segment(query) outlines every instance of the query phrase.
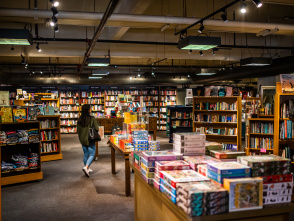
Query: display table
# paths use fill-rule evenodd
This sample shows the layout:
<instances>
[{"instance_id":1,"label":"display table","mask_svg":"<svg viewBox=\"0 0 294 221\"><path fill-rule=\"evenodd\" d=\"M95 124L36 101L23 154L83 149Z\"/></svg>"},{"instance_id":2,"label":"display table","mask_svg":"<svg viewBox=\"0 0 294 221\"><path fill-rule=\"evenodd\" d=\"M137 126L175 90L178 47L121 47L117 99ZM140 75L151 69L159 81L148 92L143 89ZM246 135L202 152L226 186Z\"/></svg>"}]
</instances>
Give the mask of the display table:
<instances>
[{"instance_id":1,"label":"display table","mask_svg":"<svg viewBox=\"0 0 294 221\"><path fill-rule=\"evenodd\" d=\"M124 118L96 118L96 119L100 126L104 126L104 133L110 133L111 135L112 131L112 127L117 126L121 127L122 128L124 120Z\"/></svg>"},{"instance_id":2,"label":"display table","mask_svg":"<svg viewBox=\"0 0 294 221\"><path fill-rule=\"evenodd\" d=\"M107 143L109 146L111 150L111 162L112 174L116 174L115 163L115 151L116 151L124 157L125 161L125 188L126 196L130 196L131 194L131 190L130 173L130 169L129 156L131 152L132 151L127 151L121 148L113 143L109 140Z\"/></svg>"},{"instance_id":3,"label":"display table","mask_svg":"<svg viewBox=\"0 0 294 221\"><path fill-rule=\"evenodd\" d=\"M189 217L186 213L170 200L162 193L153 186L148 184L142 179L142 175L138 169L131 163L130 166L134 171L135 177L134 176L135 206L135 220L138 221L152 220L154 221L161 220L178 221L182 220L199 221L214 221L221 220L225 221L230 220L254 221L259 220L274 221L281 220L288 221L290 212L294 212L294 203L279 204L266 206L264 209L256 210L250 210L238 212L233 212L225 214L207 216L195 217Z\"/></svg>"}]
</instances>

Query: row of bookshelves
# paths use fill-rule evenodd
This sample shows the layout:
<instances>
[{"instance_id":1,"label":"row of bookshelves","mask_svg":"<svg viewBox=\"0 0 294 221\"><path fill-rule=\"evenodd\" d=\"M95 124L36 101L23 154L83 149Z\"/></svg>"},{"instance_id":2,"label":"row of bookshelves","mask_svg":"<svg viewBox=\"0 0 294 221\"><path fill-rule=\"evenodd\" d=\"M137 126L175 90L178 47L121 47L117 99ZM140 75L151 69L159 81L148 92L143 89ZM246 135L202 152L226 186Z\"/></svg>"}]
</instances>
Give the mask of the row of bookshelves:
<instances>
[{"instance_id":1,"label":"row of bookshelves","mask_svg":"<svg viewBox=\"0 0 294 221\"><path fill-rule=\"evenodd\" d=\"M195 108L195 110L232 110L236 111L237 109L237 102L230 103L224 102L209 103L208 100L207 102L203 102L197 103L194 104Z\"/></svg>"},{"instance_id":2,"label":"row of bookshelves","mask_svg":"<svg viewBox=\"0 0 294 221\"><path fill-rule=\"evenodd\" d=\"M250 133L265 134L273 134L274 132L274 124L272 123L256 122L254 122L250 124Z\"/></svg>"}]
</instances>

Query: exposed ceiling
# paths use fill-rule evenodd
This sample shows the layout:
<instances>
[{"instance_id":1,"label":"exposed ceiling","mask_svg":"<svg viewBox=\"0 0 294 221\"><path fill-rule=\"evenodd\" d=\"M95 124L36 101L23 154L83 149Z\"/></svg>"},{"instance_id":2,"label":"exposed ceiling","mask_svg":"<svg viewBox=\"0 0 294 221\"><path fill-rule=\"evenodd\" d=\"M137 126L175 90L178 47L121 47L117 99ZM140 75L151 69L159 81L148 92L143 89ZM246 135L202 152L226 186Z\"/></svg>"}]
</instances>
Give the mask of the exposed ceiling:
<instances>
[{"instance_id":1,"label":"exposed ceiling","mask_svg":"<svg viewBox=\"0 0 294 221\"><path fill-rule=\"evenodd\" d=\"M100 80L95 81L91 80L91 83L132 83L128 77L139 73L143 76L140 80L136 79L134 83L142 84L155 82L162 83L207 83L219 79L237 79L247 77L249 73L253 76L258 76L257 70L238 68L240 58L253 57L270 57L277 59L285 57L286 63L293 60L294 36L294 20L293 16L294 6L294 0L263 0L262 8L256 8L251 0L246 1L247 5L247 11L245 15L239 12L239 2L226 10L229 22L224 23L218 14L204 21L205 28L203 32L205 35L222 37L222 44L213 57L212 50L204 51L202 57L197 50L189 54L187 50L179 50L176 46L180 36L173 34L222 7L233 0L121 0L106 25L90 57L104 57L110 51L111 60L110 75ZM0 45L0 71L4 83L22 81L24 74L29 77L23 81L28 82L33 78L35 83L63 83L67 81L78 83L90 83L86 79L92 72L93 68L84 67L81 77L77 78L77 74L88 46L110 0L74 0L60 1L58 20L59 32L55 34L52 28L48 26L48 20L52 17L51 4L48 0L11 0L9 1L0 1L0 28L29 28L34 36L34 44L30 46L15 46L13 51L11 45ZM288 72L294 72L294 61L285 68L280 66L278 60L273 64L279 66L271 69L260 69L260 76L264 76L264 71L268 70L273 75ZM214 67L219 69L225 66L227 71L222 71L213 77L209 76L200 77L195 75L200 68ZM265 37L255 35L262 30L278 28L279 31ZM61 73L63 80L52 77L45 82L44 78L53 72ZM28 70L21 63L20 53L24 55L29 64ZM188 35L198 35L198 25L188 30ZM37 73L42 70L45 74L42 79ZM36 43L40 44L41 52L36 51ZM168 28L162 32L161 28L168 23ZM156 74L155 78L150 75L153 70ZM12 73L15 80L9 80ZM34 71L35 75L28 75ZM190 80L186 77L191 74ZM153 65L157 69L152 69ZM156 62L166 58L160 62Z\"/></svg>"}]
</instances>

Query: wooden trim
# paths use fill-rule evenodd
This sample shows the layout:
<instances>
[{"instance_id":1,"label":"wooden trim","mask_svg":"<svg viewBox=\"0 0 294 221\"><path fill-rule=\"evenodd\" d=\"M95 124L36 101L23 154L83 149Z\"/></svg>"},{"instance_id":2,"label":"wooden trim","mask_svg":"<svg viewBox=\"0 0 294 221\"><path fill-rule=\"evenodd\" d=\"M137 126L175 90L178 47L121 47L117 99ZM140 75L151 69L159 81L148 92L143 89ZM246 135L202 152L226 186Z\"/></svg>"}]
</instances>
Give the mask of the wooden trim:
<instances>
[{"instance_id":1,"label":"wooden trim","mask_svg":"<svg viewBox=\"0 0 294 221\"><path fill-rule=\"evenodd\" d=\"M63 158L62 154L58 153L58 152L57 150L57 154L43 155L41 157L41 162L45 162L49 161L60 160ZM54 153L56 153L55 151Z\"/></svg>"},{"instance_id":2,"label":"wooden trim","mask_svg":"<svg viewBox=\"0 0 294 221\"><path fill-rule=\"evenodd\" d=\"M39 180L43 179L43 172L34 172L36 173L31 173L20 175L13 176L9 177L2 177L1 180L1 184L2 186L7 185L19 183L31 181Z\"/></svg>"}]
</instances>

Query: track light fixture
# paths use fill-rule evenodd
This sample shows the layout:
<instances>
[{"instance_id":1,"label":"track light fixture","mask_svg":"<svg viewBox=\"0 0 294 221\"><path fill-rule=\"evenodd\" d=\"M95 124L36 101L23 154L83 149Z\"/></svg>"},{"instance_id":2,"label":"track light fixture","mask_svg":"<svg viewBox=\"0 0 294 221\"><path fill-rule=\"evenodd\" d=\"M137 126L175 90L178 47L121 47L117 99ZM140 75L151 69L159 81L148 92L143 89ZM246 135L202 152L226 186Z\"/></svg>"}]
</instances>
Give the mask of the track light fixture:
<instances>
[{"instance_id":1,"label":"track light fixture","mask_svg":"<svg viewBox=\"0 0 294 221\"><path fill-rule=\"evenodd\" d=\"M200 32L201 34L204 29L203 22L198 30L199 34Z\"/></svg>"},{"instance_id":2,"label":"track light fixture","mask_svg":"<svg viewBox=\"0 0 294 221\"><path fill-rule=\"evenodd\" d=\"M57 32L59 32L58 24L57 23L54 27L54 31Z\"/></svg>"},{"instance_id":3,"label":"track light fixture","mask_svg":"<svg viewBox=\"0 0 294 221\"><path fill-rule=\"evenodd\" d=\"M52 16L52 20L50 22L50 26L52 26L52 27L56 25L58 21L56 17L54 16Z\"/></svg>"},{"instance_id":4,"label":"track light fixture","mask_svg":"<svg viewBox=\"0 0 294 221\"><path fill-rule=\"evenodd\" d=\"M43 72L43 71L41 71L40 73L42 76Z\"/></svg>"},{"instance_id":5,"label":"track light fixture","mask_svg":"<svg viewBox=\"0 0 294 221\"><path fill-rule=\"evenodd\" d=\"M258 8L262 7L263 3L259 0L252 0L256 6Z\"/></svg>"},{"instance_id":6,"label":"track light fixture","mask_svg":"<svg viewBox=\"0 0 294 221\"><path fill-rule=\"evenodd\" d=\"M190 75L186 76L189 78L187 79L190 79Z\"/></svg>"},{"instance_id":7,"label":"track light fixture","mask_svg":"<svg viewBox=\"0 0 294 221\"><path fill-rule=\"evenodd\" d=\"M139 79L141 76L139 73L138 75Z\"/></svg>"},{"instance_id":8,"label":"track light fixture","mask_svg":"<svg viewBox=\"0 0 294 221\"><path fill-rule=\"evenodd\" d=\"M203 56L203 52L201 51L199 51L199 53L202 57Z\"/></svg>"},{"instance_id":9,"label":"track light fixture","mask_svg":"<svg viewBox=\"0 0 294 221\"><path fill-rule=\"evenodd\" d=\"M32 74L35 74L35 71L32 71Z\"/></svg>"},{"instance_id":10,"label":"track light fixture","mask_svg":"<svg viewBox=\"0 0 294 221\"><path fill-rule=\"evenodd\" d=\"M52 4L54 7L58 7L59 5L59 1L55 0L49 0Z\"/></svg>"},{"instance_id":11,"label":"track light fixture","mask_svg":"<svg viewBox=\"0 0 294 221\"><path fill-rule=\"evenodd\" d=\"M39 48L39 44L38 42L36 48L38 52L41 52L42 51L40 47Z\"/></svg>"},{"instance_id":12,"label":"track light fixture","mask_svg":"<svg viewBox=\"0 0 294 221\"><path fill-rule=\"evenodd\" d=\"M247 12L246 6L247 8L246 2L245 4L244 0L241 2L240 8L240 12L244 14L245 13Z\"/></svg>"},{"instance_id":13,"label":"track light fixture","mask_svg":"<svg viewBox=\"0 0 294 221\"><path fill-rule=\"evenodd\" d=\"M222 15L221 13L221 17L222 19L226 24L228 21L227 17L227 13L225 10Z\"/></svg>"},{"instance_id":14,"label":"track light fixture","mask_svg":"<svg viewBox=\"0 0 294 221\"><path fill-rule=\"evenodd\" d=\"M53 6L51 9L52 13L53 11L53 16L58 16L58 12L57 8Z\"/></svg>"},{"instance_id":15,"label":"track light fixture","mask_svg":"<svg viewBox=\"0 0 294 221\"><path fill-rule=\"evenodd\" d=\"M191 54L192 52L192 50L189 50L188 54Z\"/></svg>"},{"instance_id":16,"label":"track light fixture","mask_svg":"<svg viewBox=\"0 0 294 221\"><path fill-rule=\"evenodd\" d=\"M14 50L14 48L12 44L11 50Z\"/></svg>"}]
</instances>

